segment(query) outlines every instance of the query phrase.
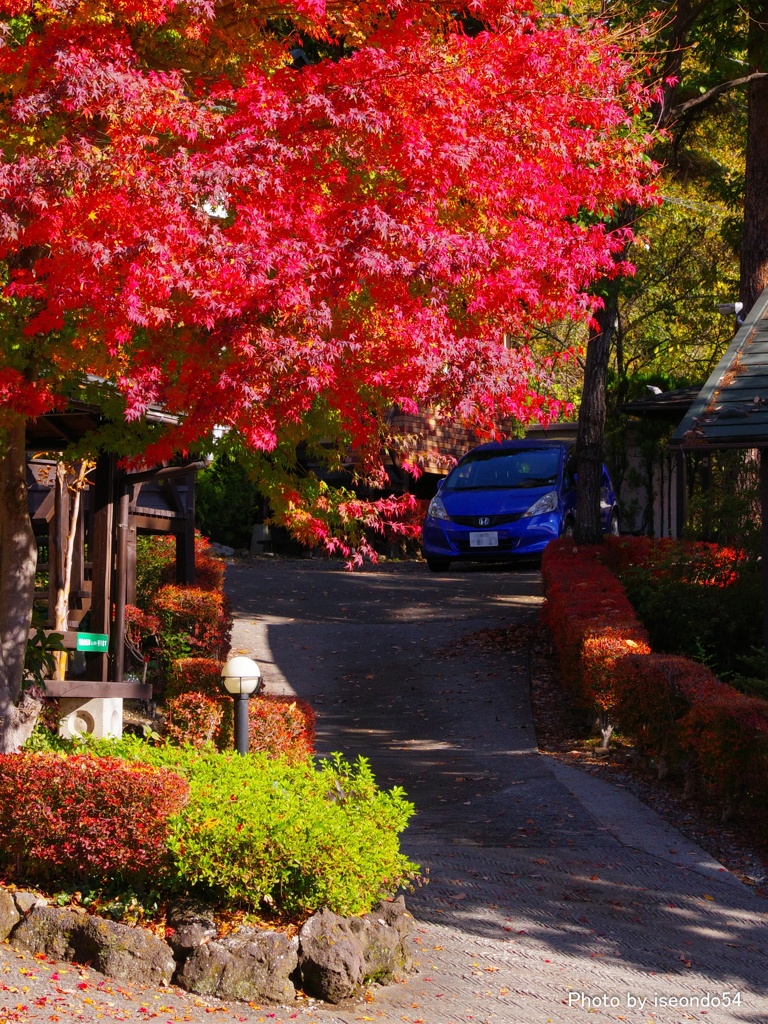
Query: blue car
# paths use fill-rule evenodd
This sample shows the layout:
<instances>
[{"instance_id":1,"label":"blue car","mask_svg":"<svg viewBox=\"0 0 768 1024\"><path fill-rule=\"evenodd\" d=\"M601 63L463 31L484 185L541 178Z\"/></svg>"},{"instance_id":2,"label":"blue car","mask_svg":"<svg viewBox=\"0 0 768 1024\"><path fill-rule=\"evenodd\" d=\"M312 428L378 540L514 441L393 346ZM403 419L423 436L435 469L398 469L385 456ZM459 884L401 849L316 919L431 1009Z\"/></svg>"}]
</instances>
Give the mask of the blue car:
<instances>
[{"instance_id":1,"label":"blue car","mask_svg":"<svg viewBox=\"0 0 768 1024\"><path fill-rule=\"evenodd\" d=\"M443 481L429 506L423 526L423 546L428 567L435 572L447 570L453 560L492 561L507 560L540 555L550 540L573 531L576 508L576 479L575 448L572 442L512 440L480 445L466 454ZM601 515L603 531L615 534L619 532L618 504L608 472L603 466L601 493Z\"/></svg>"}]
</instances>

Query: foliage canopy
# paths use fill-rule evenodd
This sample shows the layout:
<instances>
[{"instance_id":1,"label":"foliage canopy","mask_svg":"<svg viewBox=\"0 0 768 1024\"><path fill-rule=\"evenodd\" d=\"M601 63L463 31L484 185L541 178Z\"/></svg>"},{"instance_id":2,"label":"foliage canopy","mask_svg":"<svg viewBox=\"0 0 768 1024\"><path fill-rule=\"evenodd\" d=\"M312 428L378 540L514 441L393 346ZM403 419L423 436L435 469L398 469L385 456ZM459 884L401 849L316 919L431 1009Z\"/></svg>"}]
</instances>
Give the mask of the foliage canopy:
<instances>
[{"instance_id":1,"label":"foliage canopy","mask_svg":"<svg viewBox=\"0 0 768 1024\"><path fill-rule=\"evenodd\" d=\"M299 496L286 490L281 472L298 444L323 438L358 449L367 472L379 473L382 409L428 404L492 430L495 414L547 419L558 407L546 394L551 367L538 365L526 344L508 352L502 335L527 336L533 323L589 314L592 279L610 271L625 234L607 228L617 204L646 202L650 171L640 110L646 99L605 27L540 16L526 0L488 0L472 7L473 20L439 2L257 4L203 0L53 0L2 0L0 246L4 287L0 307L0 401L6 413L34 416L93 390L93 378L108 382L126 423L138 425L152 402L183 415L179 425L141 431L120 450L141 449L149 462L194 445L217 424L235 429L252 449L273 454L259 468L283 496L277 507L287 514ZM316 515L308 531L323 532Z\"/></svg>"}]
</instances>

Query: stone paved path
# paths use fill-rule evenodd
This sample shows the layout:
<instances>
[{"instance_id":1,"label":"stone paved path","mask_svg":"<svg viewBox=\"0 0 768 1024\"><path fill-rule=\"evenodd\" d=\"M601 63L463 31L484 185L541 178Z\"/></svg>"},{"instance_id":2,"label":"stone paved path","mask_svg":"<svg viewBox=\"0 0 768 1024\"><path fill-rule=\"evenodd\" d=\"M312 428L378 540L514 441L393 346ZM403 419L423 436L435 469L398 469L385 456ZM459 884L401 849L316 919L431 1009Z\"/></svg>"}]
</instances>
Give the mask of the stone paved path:
<instances>
[{"instance_id":1,"label":"stone paved path","mask_svg":"<svg viewBox=\"0 0 768 1024\"><path fill-rule=\"evenodd\" d=\"M88 969L35 964L0 945L0 1021L139 1021L337 1024L372 1021L382 1024L608 1024L681 1024L692 1020L721 1024L766 1024L768 1020L768 905L629 794L537 753L530 709L526 660L461 646L461 638L487 627L508 625L535 614L541 600L539 575L531 571L459 569L436 577L414 563L351 574L325 562L264 561L228 570L228 585L237 616L233 647L258 658L271 692L294 692L318 709L318 749L368 755L382 785L402 784L419 810L404 839L405 850L427 870L429 882L407 898L418 921L414 944L418 970L406 983L374 991L373 1000L333 1009L306 1003L274 1008L214 1005L169 989L124 993Z\"/></svg>"},{"instance_id":2,"label":"stone paved path","mask_svg":"<svg viewBox=\"0 0 768 1024\"><path fill-rule=\"evenodd\" d=\"M382 784L403 784L419 811L404 840L405 849L429 871L429 883L407 899L419 923L416 940L419 971L407 984L379 991L373 1003L320 1015L327 1022L379 1021L384 1022L539 1024L582 1021L675 1022L698 1020L721 1023L768 1021L768 904L628 794L536 752L525 659L486 653L458 644L461 637L483 628L510 624L535 614L541 599L537 572L462 569L435 577L418 565L383 566L367 573L346 574L324 563L259 562L255 567L231 568L228 580L238 614L234 645L258 658L271 691L294 692L317 707L319 750L366 754Z\"/></svg>"}]
</instances>

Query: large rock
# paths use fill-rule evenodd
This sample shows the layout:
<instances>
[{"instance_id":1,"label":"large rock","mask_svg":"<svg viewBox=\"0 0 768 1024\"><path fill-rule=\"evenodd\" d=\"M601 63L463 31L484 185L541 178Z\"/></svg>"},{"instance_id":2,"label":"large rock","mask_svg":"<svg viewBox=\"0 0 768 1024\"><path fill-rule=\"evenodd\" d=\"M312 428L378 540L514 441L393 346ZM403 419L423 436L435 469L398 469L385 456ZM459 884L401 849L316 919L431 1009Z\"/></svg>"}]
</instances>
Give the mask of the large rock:
<instances>
[{"instance_id":1,"label":"large rock","mask_svg":"<svg viewBox=\"0 0 768 1024\"><path fill-rule=\"evenodd\" d=\"M243 928L225 938L199 946L179 970L175 980L179 986L193 993L229 1000L258 1001L284 1003L295 999L295 989L289 977L297 967L297 939L290 939L282 933L256 929Z\"/></svg>"},{"instance_id":2,"label":"large rock","mask_svg":"<svg viewBox=\"0 0 768 1024\"><path fill-rule=\"evenodd\" d=\"M10 937L12 944L35 953L41 953L56 960L76 960L77 935L83 926L83 916L67 909L44 906L35 906L24 920L15 928Z\"/></svg>"},{"instance_id":3,"label":"large rock","mask_svg":"<svg viewBox=\"0 0 768 1024\"><path fill-rule=\"evenodd\" d=\"M183 959L200 946L216 938L217 934L216 924L207 908L188 900L183 900L171 905L167 914L167 929L166 938L177 958Z\"/></svg>"},{"instance_id":4,"label":"large rock","mask_svg":"<svg viewBox=\"0 0 768 1024\"><path fill-rule=\"evenodd\" d=\"M348 920L325 909L309 918L299 932L299 965L303 989L309 994L333 1003L338 1003L354 995L364 981L365 965L362 945Z\"/></svg>"},{"instance_id":5,"label":"large rock","mask_svg":"<svg viewBox=\"0 0 768 1024\"><path fill-rule=\"evenodd\" d=\"M123 983L164 986L170 983L176 968L175 960L171 949L167 943L143 928L126 926L100 917L90 916L83 919L82 929L79 933L81 943L76 949L83 962L91 961L95 969Z\"/></svg>"},{"instance_id":6,"label":"large rock","mask_svg":"<svg viewBox=\"0 0 768 1024\"><path fill-rule=\"evenodd\" d=\"M176 967L171 949L167 944L146 930L127 926L101 918L86 915L69 910L38 905L13 931L11 938L13 945L57 959L91 964L97 970L123 983L133 984L168 985Z\"/></svg>"},{"instance_id":7,"label":"large rock","mask_svg":"<svg viewBox=\"0 0 768 1024\"><path fill-rule=\"evenodd\" d=\"M364 964L364 982L390 983L412 967L412 959L406 941L413 929L413 918L406 909L403 896L393 901L382 901L369 913L349 920L350 929L357 938L362 948Z\"/></svg>"},{"instance_id":8,"label":"large rock","mask_svg":"<svg viewBox=\"0 0 768 1024\"><path fill-rule=\"evenodd\" d=\"M13 896L16 907L21 916L26 916L32 908L38 905L43 905L48 902L34 893L24 890L17 890Z\"/></svg>"},{"instance_id":9,"label":"large rock","mask_svg":"<svg viewBox=\"0 0 768 1024\"><path fill-rule=\"evenodd\" d=\"M4 889L0 888L0 942L7 937L20 920L21 916L19 913L12 895Z\"/></svg>"}]
</instances>

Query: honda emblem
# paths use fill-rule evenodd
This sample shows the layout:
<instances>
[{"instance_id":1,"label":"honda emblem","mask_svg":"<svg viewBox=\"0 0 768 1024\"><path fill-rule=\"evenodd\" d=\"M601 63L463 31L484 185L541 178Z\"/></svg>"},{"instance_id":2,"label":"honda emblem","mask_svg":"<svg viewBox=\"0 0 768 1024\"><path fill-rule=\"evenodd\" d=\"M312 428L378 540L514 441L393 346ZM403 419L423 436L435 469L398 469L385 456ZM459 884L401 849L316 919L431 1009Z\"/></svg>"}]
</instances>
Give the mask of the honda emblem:
<instances>
[{"instance_id":1,"label":"honda emblem","mask_svg":"<svg viewBox=\"0 0 768 1024\"><path fill-rule=\"evenodd\" d=\"M490 517L485 516L483 517L479 517L478 524L481 526L489 526L491 521Z\"/></svg>"}]
</instances>

